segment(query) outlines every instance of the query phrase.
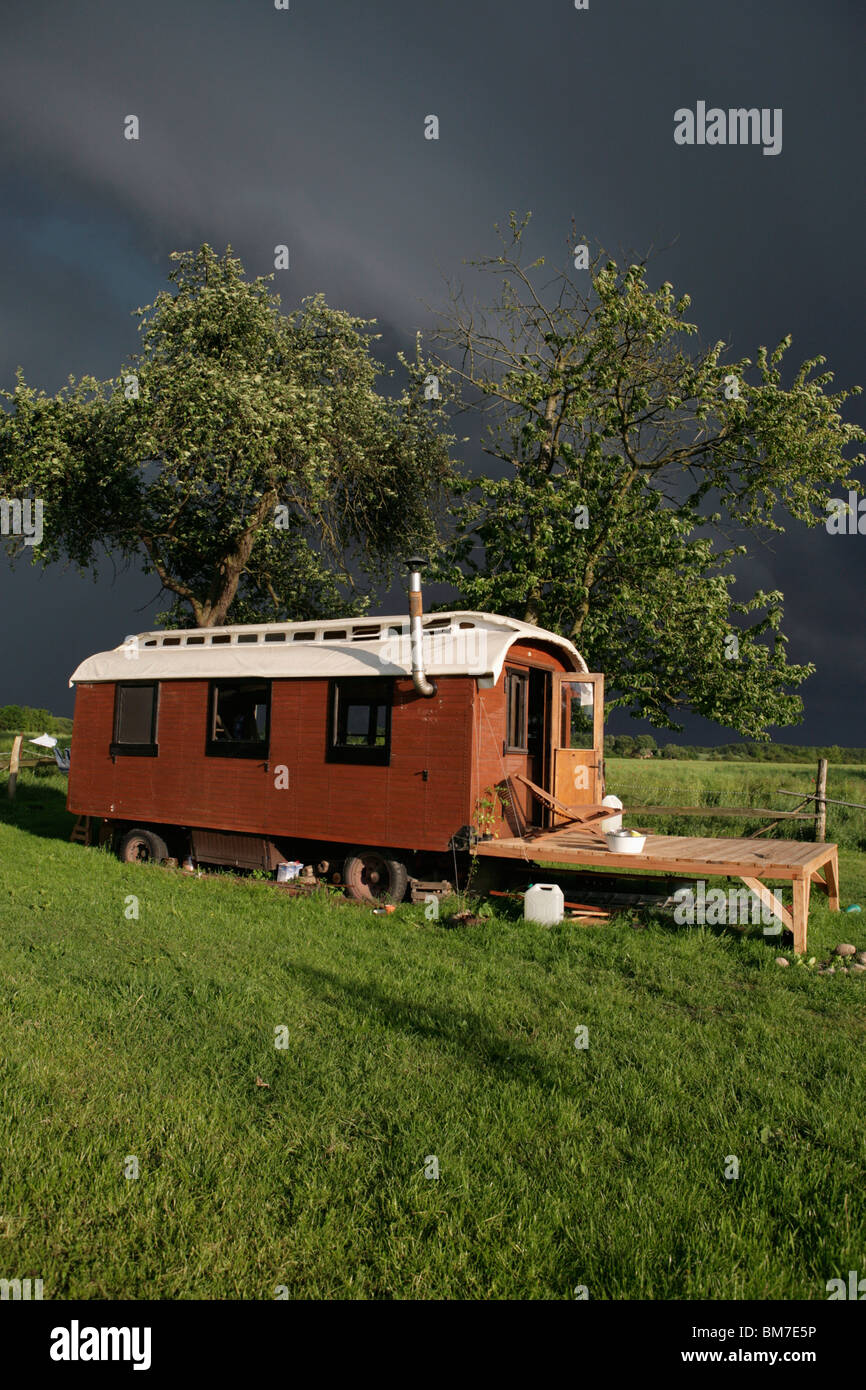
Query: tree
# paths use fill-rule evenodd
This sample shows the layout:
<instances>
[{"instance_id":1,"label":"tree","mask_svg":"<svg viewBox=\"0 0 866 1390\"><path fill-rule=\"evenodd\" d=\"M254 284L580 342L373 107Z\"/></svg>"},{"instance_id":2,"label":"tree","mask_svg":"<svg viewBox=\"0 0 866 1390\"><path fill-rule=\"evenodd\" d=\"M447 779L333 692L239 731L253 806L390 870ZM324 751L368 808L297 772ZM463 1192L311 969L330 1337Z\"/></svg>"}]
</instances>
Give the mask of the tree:
<instances>
[{"instance_id":1,"label":"tree","mask_svg":"<svg viewBox=\"0 0 866 1390\"><path fill-rule=\"evenodd\" d=\"M636 750L636 746L635 739L630 735L617 735L615 738L615 751L617 756L622 757L629 757L633 756Z\"/></svg>"},{"instance_id":2,"label":"tree","mask_svg":"<svg viewBox=\"0 0 866 1390\"><path fill-rule=\"evenodd\" d=\"M640 734L635 739L636 752L655 754L658 746L653 736L648 734Z\"/></svg>"},{"instance_id":3,"label":"tree","mask_svg":"<svg viewBox=\"0 0 866 1390\"><path fill-rule=\"evenodd\" d=\"M829 491L859 487L850 471L864 462L862 454L846 460L845 448L866 436L839 413L851 391L829 392L823 356L804 362L785 389L780 368L791 339L755 357L725 362L723 341L703 350L689 347L697 328L685 319L689 296L676 297L670 282L651 289L645 261L623 267L599 251L584 270L539 276L544 258L525 264L522 223L512 213L500 253L472 264L500 283L491 303L480 306L455 287L439 324L440 362L452 364L456 405L481 412L487 424L485 450L497 463L497 474L462 481L454 508L454 533L438 574L456 585L468 606L515 615L566 634L579 646L591 669L607 672L611 700L657 727L682 728L676 717L688 709L749 736L765 738L767 725L796 723L803 711L796 689L815 667L788 663L781 628L783 594L760 591L734 602L732 562L747 551L743 543L718 548L717 539L734 523L747 533L780 531L784 514L812 526L824 522Z\"/></svg>"},{"instance_id":4,"label":"tree","mask_svg":"<svg viewBox=\"0 0 866 1390\"><path fill-rule=\"evenodd\" d=\"M5 730L19 730L24 728L25 722L25 713L22 707L15 705L6 705L0 711L0 726Z\"/></svg>"},{"instance_id":5,"label":"tree","mask_svg":"<svg viewBox=\"0 0 866 1390\"><path fill-rule=\"evenodd\" d=\"M414 360L399 359L407 380L398 395L386 396L377 387L384 370L371 354L371 323L330 308L320 294L306 300L298 311L284 317L265 277L247 283L240 260L204 245L197 252L173 253L175 294L161 292L154 303L138 310L141 349L111 382L83 376L50 398L27 387L19 370L15 390L1 393L11 408L0 416L0 490L17 496L30 490L45 501L44 539L32 556L44 564L66 558L83 570L95 568L100 547L128 562L137 556L174 600L163 620L213 626L233 621L311 617L365 609L372 584L386 581L406 552L436 546L436 510L452 473L440 399L424 399L429 367L417 343Z\"/></svg>"}]
</instances>

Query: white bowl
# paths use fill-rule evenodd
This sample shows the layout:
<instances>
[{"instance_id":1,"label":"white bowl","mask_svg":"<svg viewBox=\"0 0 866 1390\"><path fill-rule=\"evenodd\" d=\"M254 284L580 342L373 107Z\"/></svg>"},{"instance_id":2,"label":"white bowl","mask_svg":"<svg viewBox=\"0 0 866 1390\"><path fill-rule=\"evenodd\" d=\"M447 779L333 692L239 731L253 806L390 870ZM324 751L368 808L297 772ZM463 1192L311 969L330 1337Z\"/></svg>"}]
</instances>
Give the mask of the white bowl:
<instances>
[{"instance_id":1,"label":"white bowl","mask_svg":"<svg viewBox=\"0 0 866 1390\"><path fill-rule=\"evenodd\" d=\"M643 851L646 841L646 836L630 836L621 832L605 832L605 839L611 852L637 855Z\"/></svg>"}]
</instances>

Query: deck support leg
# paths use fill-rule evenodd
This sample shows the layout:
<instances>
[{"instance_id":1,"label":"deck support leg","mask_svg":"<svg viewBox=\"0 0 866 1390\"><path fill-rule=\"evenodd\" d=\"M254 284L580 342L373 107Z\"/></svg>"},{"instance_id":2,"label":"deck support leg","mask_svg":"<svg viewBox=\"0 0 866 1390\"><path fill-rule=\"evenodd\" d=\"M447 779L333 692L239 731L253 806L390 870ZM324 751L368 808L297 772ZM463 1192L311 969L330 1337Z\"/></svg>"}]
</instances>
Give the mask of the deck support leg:
<instances>
[{"instance_id":1,"label":"deck support leg","mask_svg":"<svg viewBox=\"0 0 866 1390\"><path fill-rule=\"evenodd\" d=\"M794 951L798 954L805 954L807 950L807 938L808 916L811 882L811 877L807 875L793 878L793 923Z\"/></svg>"},{"instance_id":2,"label":"deck support leg","mask_svg":"<svg viewBox=\"0 0 866 1390\"><path fill-rule=\"evenodd\" d=\"M834 848L832 855L823 866L823 872L827 887L830 910L838 911L840 906L839 895L838 851Z\"/></svg>"},{"instance_id":3,"label":"deck support leg","mask_svg":"<svg viewBox=\"0 0 866 1390\"><path fill-rule=\"evenodd\" d=\"M794 932L794 920L791 915L765 884L751 876L740 875L741 879L747 886L759 899L764 906L790 931Z\"/></svg>"}]
</instances>

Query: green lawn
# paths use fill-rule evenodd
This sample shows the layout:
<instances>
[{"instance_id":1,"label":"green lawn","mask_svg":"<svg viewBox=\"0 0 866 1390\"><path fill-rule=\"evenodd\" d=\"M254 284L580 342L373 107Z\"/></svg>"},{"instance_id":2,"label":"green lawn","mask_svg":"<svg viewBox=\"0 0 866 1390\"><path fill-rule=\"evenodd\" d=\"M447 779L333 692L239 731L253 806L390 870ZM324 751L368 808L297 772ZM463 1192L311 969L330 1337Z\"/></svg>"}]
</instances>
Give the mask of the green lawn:
<instances>
[{"instance_id":1,"label":"green lawn","mask_svg":"<svg viewBox=\"0 0 866 1390\"><path fill-rule=\"evenodd\" d=\"M0 1105L0 1278L43 1278L46 1298L272 1298L280 1285L299 1298L571 1298L578 1284L593 1298L824 1298L827 1279L865 1268L863 1159L865 976L818 977L806 967L778 968L761 936L624 915L603 926L544 929L501 914L475 927L451 930L407 904L385 919L335 897L293 901L262 884L191 878L147 866L123 866L105 852L69 844L62 777L23 775L11 808L0 785ZM609 789L651 800L691 801L697 782L740 804L755 777L796 790L812 770L609 761ZM866 948L864 914L834 915L814 893L809 944L818 958L841 939ZM866 862L858 822L840 824L843 906L866 899ZM830 769L830 794L863 801L865 770ZM588 1027L588 1049L574 1049L577 1026ZM138 1179L123 1176L128 1155L138 1159ZM740 1162L736 1181L723 1176L731 1154ZM285 1025L288 1047L275 1048L275 1030Z\"/></svg>"}]
</instances>

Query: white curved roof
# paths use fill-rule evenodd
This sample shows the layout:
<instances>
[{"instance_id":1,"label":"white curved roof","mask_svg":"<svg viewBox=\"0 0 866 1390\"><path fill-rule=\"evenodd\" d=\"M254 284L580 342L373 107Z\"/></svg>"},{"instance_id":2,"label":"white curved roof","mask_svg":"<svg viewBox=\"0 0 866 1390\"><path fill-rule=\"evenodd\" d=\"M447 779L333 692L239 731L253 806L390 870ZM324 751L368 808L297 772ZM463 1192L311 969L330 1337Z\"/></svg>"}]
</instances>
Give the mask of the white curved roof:
<instances>
[{"instance_id":1,"label":"white curved roof","mask_svg":"<svg viewBox=\"0 0 866 1390\"><path fill-rule=\"evenodd\" d=\"M146 632L128 638L115 649L93 655L79 665L68 683L132 680L244 677L281 678L412 675L408 617L390 616ZM498 679L509 647L518 640L554 645L567 668L585 672L589 668L569 640L515 619L484 613L457 611L427 614L422 621L424 669L429 676L468 675Z\"/></svg>"}]
</instances>

